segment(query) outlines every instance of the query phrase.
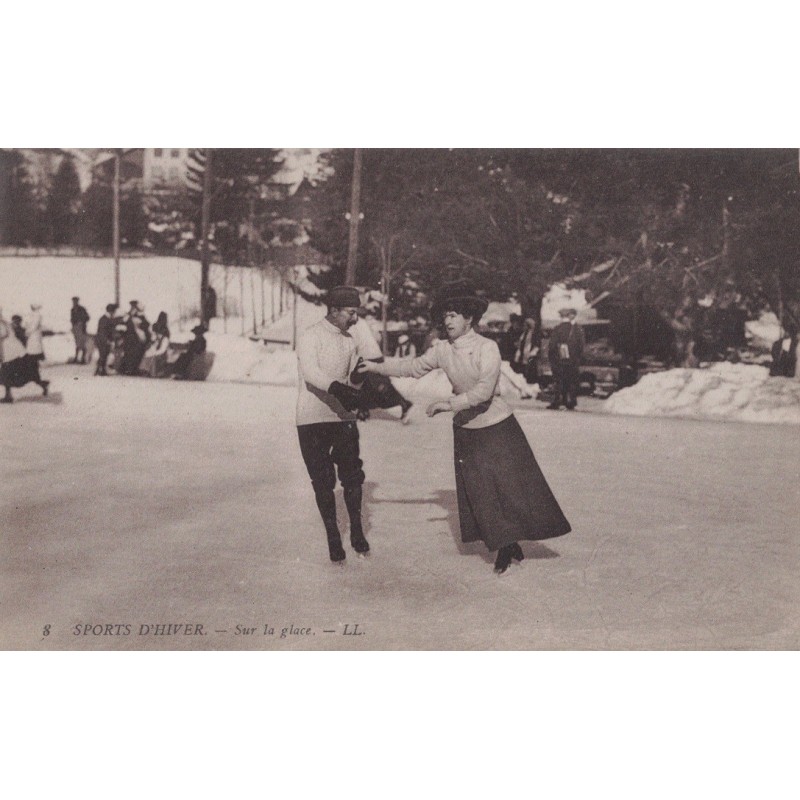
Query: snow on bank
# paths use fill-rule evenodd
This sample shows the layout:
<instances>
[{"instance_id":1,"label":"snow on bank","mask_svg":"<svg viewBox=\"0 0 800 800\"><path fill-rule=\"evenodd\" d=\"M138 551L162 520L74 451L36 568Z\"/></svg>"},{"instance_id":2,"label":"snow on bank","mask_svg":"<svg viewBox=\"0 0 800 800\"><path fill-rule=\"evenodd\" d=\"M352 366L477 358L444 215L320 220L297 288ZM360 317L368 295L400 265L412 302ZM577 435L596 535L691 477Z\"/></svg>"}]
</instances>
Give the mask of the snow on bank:
<instances>
[{"instance_id":1,"label":"snow on bank","mask_svg":"<svg viewBox=\"0 0 800 800\"><path fill-rule=\"evenodd\" d=\"M603 403L603 410L610 413L643 416L691 417L755 422L800 424L800 380L769 377L767 368L751 365L720 363L705 369L677 369L646 375L634 386L618 391Z\"/></svg>"}]
</instances>

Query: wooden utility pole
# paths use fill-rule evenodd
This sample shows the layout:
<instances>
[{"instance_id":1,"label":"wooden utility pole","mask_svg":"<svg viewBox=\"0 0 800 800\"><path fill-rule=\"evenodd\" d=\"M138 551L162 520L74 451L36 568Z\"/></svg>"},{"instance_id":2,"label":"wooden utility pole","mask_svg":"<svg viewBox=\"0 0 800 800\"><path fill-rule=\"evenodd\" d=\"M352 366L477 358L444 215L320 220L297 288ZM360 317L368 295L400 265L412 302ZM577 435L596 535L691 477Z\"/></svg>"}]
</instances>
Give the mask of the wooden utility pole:
<instances>
[{"instance_id":1,"label":"wooden utility pole","mask_svg":"<svg viewBox=\"0 0 800 800\"><path fill-rule=\"evenodd\" d=\"M122 150L116 150L114 154L113 202L113 238L112 243L114 266L114 301L119 307L120 303L120 195L121 173L121 162Z\"/></svg>"},{"instance_id":2,"label":"wooden utility pole","mask_svg":"<svg viewBox=\"0 0 800 800\"><path fill-rule=\"evenodd\" d=\"M202 211L201 222L201 263L200 318L203 325L208 327L208 298L210 263L209 230L210 226L210 212L212 189L213 150L208 147L205 151L205 167L203 179Z\"/></svg>"},{"instance_id":3,"label":"wooden utility pole","mask_svg":"<svg viewBox=\"0 0 800 800\"><path fill-rule=\"evenodd\" d=\"M293 296L292 317L292 351L296 350L297 337L298 319L297 296L297 270L296 266L293 270L295 279L291 287Z\"/></svg>"},{"instance_id":4,"label":"wooden utility pole","mask_svg":"<svg viewBox=\"0 0 800 800\"><path fill-rule=\"evenodd\" d=\"M354 149L353 172L351 190L351 203L349 221L348 255L345 279L347 285L355 284L355 278L358 244L358 232L360 220L360 199L361 185L362 153L361 149Z\"/></svg>"},{"instance_id":5,"label":"wooden utility pole","mask_svg":"<svg viewBox=\"0 0 800 800\"><path fill-rule=\"evenodd\" d=\"M254 278L253 274L254 266L255 204L255 199L250 196L249 201L248 230L248 263L250 275L251 305L253 319L252 328L254 337L257 332L257 314L255 292Z\"/></svg>"},{"instance_id":6,"label":"wooden utility pole","mask_svg":"<svg viewBox=\"0 0 800 800\"><path fill-rule=\"evenodd\" d=\"M729 197L723 204L722 215L723 240L722 255L724 262L726 268L729 264L730 246L730 213L728 203L733 198Z\"/></svg>"},{"instance_id":7,"label":"wooden utility pole","mask_svg":"<svg viewBox=\"0 0 800 800\"><path fill-rule=\"evenodd\" d=\"M388 266L385 260L382 266L381 285L381 292L382 296L381 303L381 318L382 332L381 349L384 357L388 355L388 314L389 294L391 277Z\"/></svg>"}]
</instances>

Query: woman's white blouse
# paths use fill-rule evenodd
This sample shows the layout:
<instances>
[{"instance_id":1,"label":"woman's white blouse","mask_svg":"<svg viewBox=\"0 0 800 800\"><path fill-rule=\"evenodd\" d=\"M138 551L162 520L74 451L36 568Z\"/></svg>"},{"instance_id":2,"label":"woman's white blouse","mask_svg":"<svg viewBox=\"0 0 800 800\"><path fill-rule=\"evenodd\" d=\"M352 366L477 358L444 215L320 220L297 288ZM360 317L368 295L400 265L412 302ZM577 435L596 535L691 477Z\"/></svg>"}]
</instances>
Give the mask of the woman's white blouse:
<instances>
[{"instance_id":1,"label":"woman's white blouse","mask_svg":"<svg viewBox=\"0 0 800 800\"><path fill-rule=\"evenodd\" d=\"M466 428L479 428L491 426L511 416L511 408L500 398L498 388L501 364L501 358L498 346L494 341L471 331L452 342L438 339L424 355L413 358L387 358L384 363L374 365L382 375L419 378L434 369L441 368L451 382L455 395L449 400L451 408L455 413L454 424Z\"/></svg>"}]
</instances>

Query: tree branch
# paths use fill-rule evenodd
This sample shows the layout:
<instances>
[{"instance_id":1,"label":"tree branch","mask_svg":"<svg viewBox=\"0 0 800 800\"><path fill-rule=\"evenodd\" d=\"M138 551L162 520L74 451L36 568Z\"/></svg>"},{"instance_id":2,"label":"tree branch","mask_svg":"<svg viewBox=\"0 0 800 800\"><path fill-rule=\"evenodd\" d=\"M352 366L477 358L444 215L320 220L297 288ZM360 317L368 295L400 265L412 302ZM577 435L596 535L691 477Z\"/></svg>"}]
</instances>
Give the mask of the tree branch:
<instances>
[{"instance_id":1,"label":"tree branch","mask_svg":"<svg viewBox=\"0 0 800 800\"><path fill-rule=\"evenodd\" d=\"M570 277L569 281L573 283L580 282L600 273L604 272L613 267L618 263L618 259L612 259L602 263L591 268L587 271L578 275Z\"/></svg>"},{"instance_id":2,"label":"tree branch","mask_svg":"<svg viewBox=\"0 0 800 800\"><path fill-rule=\"evenodd\" d=\"M455 252L465 258L476 263L478 263L488 267L490 263L478 257L469 254L455 247Z\"/></svg>"}]
</instances>

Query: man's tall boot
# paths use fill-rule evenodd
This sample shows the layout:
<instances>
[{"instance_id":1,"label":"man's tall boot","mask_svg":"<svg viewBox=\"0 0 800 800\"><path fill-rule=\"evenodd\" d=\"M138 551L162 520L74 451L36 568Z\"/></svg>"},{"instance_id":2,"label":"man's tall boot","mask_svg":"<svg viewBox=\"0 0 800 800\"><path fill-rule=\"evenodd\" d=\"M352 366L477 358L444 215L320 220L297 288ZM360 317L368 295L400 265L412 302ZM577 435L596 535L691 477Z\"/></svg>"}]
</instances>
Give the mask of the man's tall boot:
<instances>
[{"instance_id":1,"label":"man's tall boot","mask_svg":"<svg viewBox=\"0 0 800 800\"><path fill-rule=\"evenodd\" d=\"M315 493L317 503L325 528L331 562L341 562L345 560L346 554L341 541L341 535L337 525L335 496L333 491Z\"/></svg>"},{"instance_id":2,"label":"man's tall boot","mask_svg":"<svg viewBox=\"0 0 800 800\"><path fill-rule=\"evenodd\" d=\"M362 485L358 485L344 488L344 497L350 520L350 529L351 533L350 538L353 549L360 555L365 555L369 553L370 547L363 533L361 518L362 492Z\"/></svg>"}]
</instances>

